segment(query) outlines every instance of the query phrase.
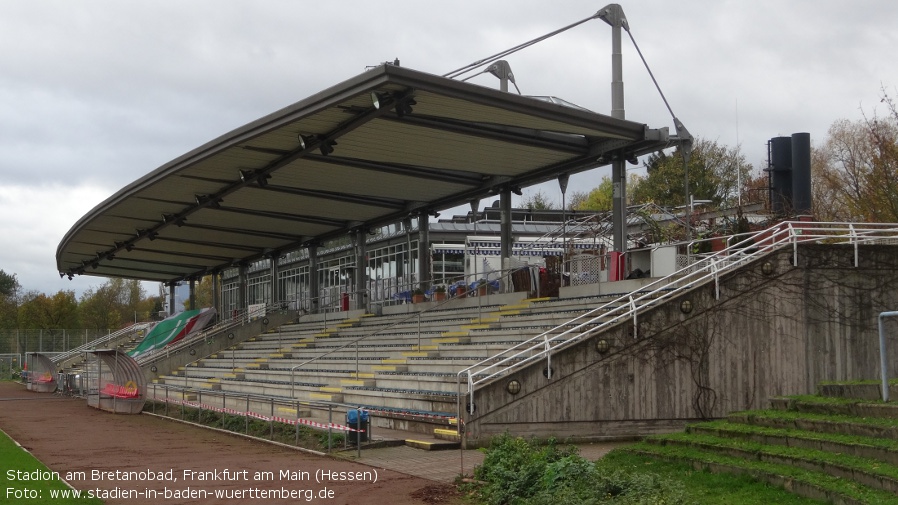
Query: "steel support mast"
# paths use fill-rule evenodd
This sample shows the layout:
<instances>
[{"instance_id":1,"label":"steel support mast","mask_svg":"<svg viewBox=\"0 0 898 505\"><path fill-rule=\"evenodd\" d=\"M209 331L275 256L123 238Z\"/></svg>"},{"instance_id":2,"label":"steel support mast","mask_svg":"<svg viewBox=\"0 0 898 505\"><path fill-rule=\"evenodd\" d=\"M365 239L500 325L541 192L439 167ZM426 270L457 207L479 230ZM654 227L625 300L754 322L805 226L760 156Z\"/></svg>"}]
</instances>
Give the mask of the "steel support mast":
<instances>
[{"instance_id":1,"label":"steel support mast","mask_svg":"<svg viewBox=\"0 0 898 505\"><path fill-rule=\"evenodd\" d=\"M622 29L629 31L629 27L621 6L617 4L609 4L598 12L597 16L612 27L612 104L611 117L618 119L625 119L623 74L622 67ZM622 156L616 156L612 161L613 205L612 213L613 233L613 247L615 251L625 252L627 248L626 203L626 172L625 161Z\"/></svg>"}]
</instances>

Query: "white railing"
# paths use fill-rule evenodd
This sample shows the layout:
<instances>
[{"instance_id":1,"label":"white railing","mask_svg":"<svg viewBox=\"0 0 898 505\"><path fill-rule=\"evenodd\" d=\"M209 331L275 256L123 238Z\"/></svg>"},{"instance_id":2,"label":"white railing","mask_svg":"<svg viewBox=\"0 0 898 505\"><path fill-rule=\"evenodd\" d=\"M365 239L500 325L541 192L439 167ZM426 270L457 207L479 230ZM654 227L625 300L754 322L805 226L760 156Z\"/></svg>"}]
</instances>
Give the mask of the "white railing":
<instances>
[{"instance_id":1,"label":"white railing","mask_svg":"<svg viewBox=\"0 0 898 505\"><path fill-rule=\"evenodd\" d=\"M152 402L151 414L168 417L169 404L180 405L183 418L184 407L195 408L201 411L210 410L221 414L221 429L228 430L225 424L226 415L244 417L244 434L249 436L249 423L251 418L269 422L272 438L274 434L273 422L293 424L297 427L295 445L299 446L300 427L304 426L328 432L328 452L332 451L332 434L334 430L348 433L367 432L370 442L373 423L360 423L356 426L334 422L334 413L344 414L355 410L359 419L367 409L358 405L316 400L302 400L271 395L224 391L212 391L191 387L185 382L185 386L180 386L152 383L147 385L146 398ZM327 421L321 420L317 421L301 414L305 409L318 411L322 414L327 411ZM284 406L296 413L292 418L277 414L275 406ZM164 413L156 414L156 404L160 401L164 406ZM189 394L197 394L196 401L184 399ZM268 414L258 411L262 405L268 405ZM355 443L358 456L363 445ZM212 405L204 403L204 396L209 400ZM213 405L220 399L221 405ZM160 389L164 394L159 394Z\"/></svg>"},{"instance_id":2,"label":"white railing","mask_svg":"<svg viewBox=\"0 0 898 505\"><path fill-rule=\"evenodd\" d=\"M65 352L55 355L52 359L53 363L58 363L82 354L85 350L93 350L107 344L111 341L123 336L142 330L148 329L156 324L153 322L147 322L143 323L137 323L98 338Z\"/></svg>"},{"instance_id":3,"label":"white railing","mask_svg":"<svg viewBox=\"0 0 898 505\"><path fill-rule=\"evenodd\" d=\"M191 335L171 345L167 345L138 356L136 360L140 366L145 366L164 358L183 349L188 348L196 343L201 342L213 336L243 325L259 318L263 318L266 314L280 310L281 306L277 304L266 306L264 311L259 310L254 305L252 309L242 309L234 311L230 316L213 325Z\"/></svg>"},{"instance_id":4,"label":"white railing","mask_svg":"<svg viewBox=\"0 0 898 505\"><path fill-rule=\"evenodd\" d=\"M290 368L291 397L295 397L296 374L297 370L304 368L313 363L317 366L319 361L331 355L349 348L355 348L355 371L357 375L360 371L360 360L359 347L361 342L382 334L396 327L415 319L417 320L417 350L421 350L421 330L422 316L445 308L444 306L457 298L448 297L444 300L408 314L383 327L356 338L346 343L308 359ZM509 281L513 273L527 267L516 267L503 271L497 271L490 274L497 276L493 281L505 282ZM482 311L484 295L480 295L478 286L466 289L464 297L473 296L477 292L478 310L478 317L482 317ZM328 326L325 319L324 330Z\"/></svg>"},{"instance_id":5,"label":"white railing","mask_svg":"<svg viewBox=\"0 0 898 505\"><path fill-rule=\"evenodd\" d=\"M625 295L586 312L569 321L555 327L457 373L458 403L458 415L461 419L462 381L467 384L468 412L474 414L474 393L477 387L543 359L547 360L547 374L551 378L551 359L553 354L585 338L625 321L632 321L634 340L637 336L638 316L649 307L659 304L686 291L711 282L715 282L715 296L719 298L719 280L722 275L771 252L791 245L793 249L793 266L798 264L798 243L848 243L854 247L854 266L858 266L860 245L886 241L893 243L898 239L898 224L823 223L819 222L783 222L730 244L726 249L699 258L693 263L630 294Z\"/></svg>"}]
</instances>

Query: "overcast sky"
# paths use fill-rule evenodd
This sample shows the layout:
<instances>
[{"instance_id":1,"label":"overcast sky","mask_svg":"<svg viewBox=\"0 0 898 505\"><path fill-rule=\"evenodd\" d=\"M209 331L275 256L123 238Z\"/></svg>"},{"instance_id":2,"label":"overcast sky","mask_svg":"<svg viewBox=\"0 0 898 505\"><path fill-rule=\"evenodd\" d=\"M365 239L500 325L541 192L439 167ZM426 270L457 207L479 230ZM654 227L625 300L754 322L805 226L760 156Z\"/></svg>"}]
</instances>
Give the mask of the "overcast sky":
<instances>
[{"instance_id":1,"label":"overcast sky","mask_svg":"<svg viewBox=\"0 0 898 505\"><path fill-rule=\"evenodd\" d=\"M588 1L458 0L451 2L401 1L151 1L0 0L0 189L0 269L17 275L22 288L52 294L62 289L82 290L104 283L104 278L85 276L60 280L54 263L57 245L72 225L90 209L142 175L217 136L365 71L366 67L399 57L402 66L440 75L474 61L588 17L607 4ZM768 138L808 131L814 144L824 142L829 125L841 118L856 120L880 110L881 88L893 94L898 86L898 2L891 0L840 2L825 0L637 0L621 3L634 36L673 110L694 135L737 146L757 168L765 161ZM507 58L523 94L558 96L597 112L610 112L611 29L601 20L594 20ZM671 118L626 35L623 47L626 118L655 127L672 126ZM572 178L571 189L588 191L611 169L602 168ZM497 88L498 80L483 74L469 82ZM561 200L556 185L541 188L547 196Z\"/></svg>"}]
</instances>

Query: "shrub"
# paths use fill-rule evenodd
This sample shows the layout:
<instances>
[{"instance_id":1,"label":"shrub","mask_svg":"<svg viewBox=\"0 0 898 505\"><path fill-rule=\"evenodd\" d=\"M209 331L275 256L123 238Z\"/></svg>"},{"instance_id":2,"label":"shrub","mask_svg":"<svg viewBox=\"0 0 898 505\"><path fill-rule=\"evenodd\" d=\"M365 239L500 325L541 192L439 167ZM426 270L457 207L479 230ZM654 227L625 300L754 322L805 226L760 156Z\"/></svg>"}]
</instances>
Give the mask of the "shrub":
<instances>
[{"instance_id":1,"label":"shrub","mask_svg":"<svg viewBox=\"0 0 898 505\"><path fill-rule=\"evenodd\" d=\"M628 471L621 469L610 469L593 463L578 455L576 447L558 444L553 438L543 445L505 434L494 439L486 453L483 464L475 468L474 477L485 484L474 490L479 499L489 505L561 505L609 503L631 505L656 504L661 503L673 505L685 503L685 492L679 482L650 473Z\"/></svg>"}]
</instances>

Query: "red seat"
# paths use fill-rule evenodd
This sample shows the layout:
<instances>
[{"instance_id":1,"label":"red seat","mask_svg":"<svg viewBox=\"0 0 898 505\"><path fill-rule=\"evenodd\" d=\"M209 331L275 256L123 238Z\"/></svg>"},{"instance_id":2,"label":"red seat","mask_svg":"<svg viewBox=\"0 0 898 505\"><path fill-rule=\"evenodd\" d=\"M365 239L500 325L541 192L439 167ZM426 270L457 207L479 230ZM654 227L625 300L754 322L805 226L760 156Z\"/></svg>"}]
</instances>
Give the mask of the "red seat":
<instances>
[{"instance_id":1,"label":"red seat","mask_svg":"<svg viewBox=\"0 0 898 505\"><path fill-rule=\"evenodd\" d=\"M130 391L126 386L118 385L111 383L107 383L102 390L101 393L107 395L119 398L137 398L139 395L139 390L135 387Z\"/></svg>"}]
</instances>

